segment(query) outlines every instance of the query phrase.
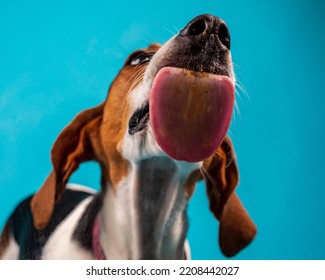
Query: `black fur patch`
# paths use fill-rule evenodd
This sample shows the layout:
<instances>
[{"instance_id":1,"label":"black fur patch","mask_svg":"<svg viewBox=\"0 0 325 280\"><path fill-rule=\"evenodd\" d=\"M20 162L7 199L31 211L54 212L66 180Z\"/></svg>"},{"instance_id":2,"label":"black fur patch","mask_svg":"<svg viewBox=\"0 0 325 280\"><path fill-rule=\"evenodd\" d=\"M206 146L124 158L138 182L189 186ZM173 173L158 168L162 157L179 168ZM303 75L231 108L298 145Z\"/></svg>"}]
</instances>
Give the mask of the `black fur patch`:
<instances>
[{"instance_id":1,"label":"black fur patch","mask_svg":"<svg viewBox=\"0 0 325 280\"><path fill-rule=\"evenodd\" d=\"M56 205L51 219L47 227L42 230L37 230L34 226L30 206L31 196L21 202L14 211L9 221L11 226L14 237L20 248L19 259L27 260L30 259L40 259L42 255L42 251L44 246L55 229L81 201L90 196L92 194L81 191L76 191L67 189L64 193L60 201Z\"/></svg>"},{"instance_id":2,"label":"black fur patch","mask_svg":"<svg viewBox=\"0 0 325 280\"><path fill-rule=\"evenodd\" d=\"M82 215L81 219L79 221L73 234L73 239L77 240L83 247L89 250L93 249L92 248L92 233L95 220L98 213L102 205L102 196L103 195L99 194L95 196L95 197L89 204L86 209Z\"/></svg>"}]
</instances>

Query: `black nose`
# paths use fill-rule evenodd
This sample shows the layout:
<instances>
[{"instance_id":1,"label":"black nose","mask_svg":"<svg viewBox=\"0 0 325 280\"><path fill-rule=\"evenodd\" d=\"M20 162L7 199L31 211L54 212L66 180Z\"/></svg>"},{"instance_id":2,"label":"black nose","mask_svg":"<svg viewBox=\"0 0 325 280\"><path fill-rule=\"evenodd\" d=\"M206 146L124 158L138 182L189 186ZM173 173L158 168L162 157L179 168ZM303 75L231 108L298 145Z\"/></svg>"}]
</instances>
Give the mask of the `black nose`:
<instances>
[{"instance_id":1,"label":"black nose","mask_svg":"<svg viewBox=\"0 0 325 280\"><path fill-rule=\"evenodd\" d=\"M211 37L216 37L220 46L230 51L230 35L227 26L224 21L217 17L212 15L208 15L204 14L206 15L201 15L195 18L188 23L181 31L179 35L182 36L186 36L191 39L196 40L200 43L203 44L210 41Z\"/></svg>"}]
</instances>

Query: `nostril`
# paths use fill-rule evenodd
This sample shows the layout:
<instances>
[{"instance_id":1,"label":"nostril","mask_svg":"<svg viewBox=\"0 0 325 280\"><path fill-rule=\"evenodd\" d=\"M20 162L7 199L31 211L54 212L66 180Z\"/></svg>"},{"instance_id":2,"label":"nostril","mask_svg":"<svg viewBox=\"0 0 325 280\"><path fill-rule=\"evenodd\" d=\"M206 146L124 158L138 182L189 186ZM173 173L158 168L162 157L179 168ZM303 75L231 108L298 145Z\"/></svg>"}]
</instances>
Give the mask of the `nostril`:
<instances>
[{"instance_id":1,"label":"nostril","mask_svg":"<svg viewBox=\"0 0 325 280\"><path fill-rule=\"evenodd\" d=\"M220 41L226 48L230 50L230 36L229 31L227 27L224 23L221 23L218 29L218 37Z\"/></svg>"},{"instance_id":2,"label":"nostril","mask_svg":"<svg viewBox=\"0 0 325 280\"><path fill-rule=\"evenodd\" d=\"M187 33L189 33L186 35L191 35L196 36L201 34L205 31L206 27L205 19L201 18L197 20L190 25Z\"/></svg>"},{"instance_id":3,"label":"nostril","mask_svg":"<svg viewBox=\"0 0 325 280\"><path fill-rule=\"evenodd\" d=\"M223 20L217 17L208 14L204 14L197 17L190 21L180 32L179 37L187 37L197 47L202 48L206 48L212 50L218 49L224 52L230 49L230 34L227 26Z\"/></svg>"}]
</instances>

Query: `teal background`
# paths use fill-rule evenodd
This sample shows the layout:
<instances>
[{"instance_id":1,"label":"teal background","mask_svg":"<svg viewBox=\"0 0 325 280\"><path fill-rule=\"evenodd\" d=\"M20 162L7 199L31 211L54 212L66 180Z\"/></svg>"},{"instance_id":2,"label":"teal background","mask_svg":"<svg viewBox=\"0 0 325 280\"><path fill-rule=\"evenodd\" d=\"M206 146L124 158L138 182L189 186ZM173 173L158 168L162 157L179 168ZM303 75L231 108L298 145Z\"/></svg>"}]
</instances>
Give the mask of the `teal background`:
<instances>
[{"instance_id":1,"label":"teal background","mask_svg":"<svg viewBox=\"0 0 325 280\"><path fill-rule=\"evenodd\" d=\"M237 1L233 0L221 1L103 1L13 1L0 1L0 228L18 201L38 189L51 169L49 153L53 142L63 127L80 111L98 104L105 99L108 87L130 52L154 42L163 43L195 16L204 13L210 13L221 17L227 22L232 36L232 54L239 83L246 89L247 95L238 88L237 100L241 114L235 113L230 131L236 149L241 176L238 193L259 229L256 239L250 246L238 255L236 259L325 259L325 206L324 115L325 93L323 87L325 46L324 25L324 2L311 0ZM190 226L189 237L194 259L223 259L217 243L218 224L208 210L204 184L199 184L189 207ZM99 169L95 163L86 163L72 177L71 181L99 188Z\"/></svg>"}]
</instances>

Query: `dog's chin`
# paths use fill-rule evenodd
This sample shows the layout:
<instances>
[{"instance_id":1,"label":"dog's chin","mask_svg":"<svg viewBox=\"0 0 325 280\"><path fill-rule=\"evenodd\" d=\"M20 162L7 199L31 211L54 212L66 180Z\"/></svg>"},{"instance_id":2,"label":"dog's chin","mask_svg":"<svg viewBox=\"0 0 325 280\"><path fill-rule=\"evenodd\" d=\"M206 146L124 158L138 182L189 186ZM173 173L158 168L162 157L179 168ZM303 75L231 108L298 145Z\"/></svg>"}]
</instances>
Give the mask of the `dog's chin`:
<instances>
[{"instance_id":1,"label":"dog's chin","mask_svg":"<svg viewBox=\"0 0 325 280\"><path fill-rule=\"evenodd\" d=\"M140 129L135 132L134 129L130 134L130 130L126 132L123 139L121 143L121 152L124 158L132 162L135 162L154 157L160 157L167 156L162 150L157 143L154 137L152 129L148 120L146 124L142 125Z\"/></svg>"},{"instance_id":2,"label":"dog's chin","mask_svg":"<svg viewBox=\"0 0 325 280\"><path fill-rule=\"evenodd\" d=\"M180 161L173 158L168 155L163 151L155 140L153 131L149 120L146 126L140 131L131 135L127 132L120 146L121 148L121 152L124 158L133 163L152 158L168 158L174 161L180 173L186 176L193 171L200 168L204 161L194 162Z\"/></svg>"}]
</instances>

